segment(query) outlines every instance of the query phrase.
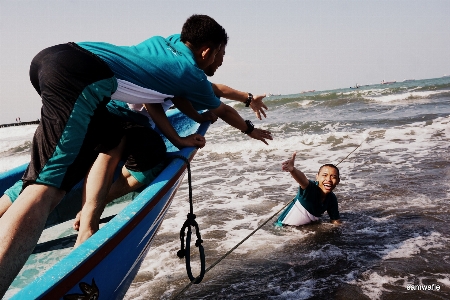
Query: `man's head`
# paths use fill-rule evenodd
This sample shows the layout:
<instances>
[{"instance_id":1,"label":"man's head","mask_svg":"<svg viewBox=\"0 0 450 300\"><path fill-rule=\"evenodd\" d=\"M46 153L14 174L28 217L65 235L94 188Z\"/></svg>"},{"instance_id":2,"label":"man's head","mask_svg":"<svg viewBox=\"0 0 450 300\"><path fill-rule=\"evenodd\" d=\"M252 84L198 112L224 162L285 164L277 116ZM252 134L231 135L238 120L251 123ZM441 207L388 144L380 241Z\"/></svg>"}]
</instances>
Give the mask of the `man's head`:
<instances>
[{"instance_id":1,"label":"man's head","mask_svg":"<svg viewBox=\"0 0 450 300\"><path fill-rule=\"evenodd\" d=\"M316 176L316 180L318 181L318 185L325 194L332 192L335 187L339 184L340 180L339 174L339 170L335 165L331 164L326 164L322 166L321 166L317 175Z\"/></svg>"},{"instance_id":2,"label":"man's head","mask_svg":"<svg viewBox=\"0 0 450 300\"><path fill-rule=\"evenodd\" d=\"M214 60L213 63L208 66L204 69L204 73L208 76L213 76L218 68L222 65L224 56L225 54L226 42L221 44L221 47L219 51L216 55Z\"/></svg>"},{"instance_id":3,"label":"man's head","mask_svg":"<svg viewBox=\"0 0 450 300\"><path fill-rule=\"evenodd\" d=\"M198 67L204 70L208 66L212 64L218 51L219 51L222 43L228 39L225 29L209 16L203 15L193 15L187 19L182 28L180 40L190 48L194 54Z\"/></svg>"}]
</instances>

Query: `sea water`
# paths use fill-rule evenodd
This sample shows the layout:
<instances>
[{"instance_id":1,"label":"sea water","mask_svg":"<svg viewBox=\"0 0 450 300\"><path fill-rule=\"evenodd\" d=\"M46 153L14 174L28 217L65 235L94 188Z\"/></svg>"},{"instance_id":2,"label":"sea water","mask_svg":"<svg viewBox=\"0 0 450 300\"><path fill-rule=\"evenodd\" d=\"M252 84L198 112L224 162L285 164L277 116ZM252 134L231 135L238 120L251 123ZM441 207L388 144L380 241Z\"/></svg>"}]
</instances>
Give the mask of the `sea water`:
<instances>
[{"instance_id":1,"label":"sea water","mask_svg":"<svg viewBox=\"0 0 450 300\"><path fill-rule=\"evenodd\" d=\"M184 262L175 255L180 248L179 232L189 211L187 175L177 193L166 217L125 299L267 299L450 299L450 231L449 227L450 173L450 77L406 81L392 84L363 86L357 89L343 89L267 97L265 102L269 108L266 119L258 121L250 109L228 101L244 118L252 120L256 127L272 131L274 139L267 145L252 139L219 120L206 133L207 145L197 153L191 164L194 206L205 250L207 267L213 264L260 225L268 222L207 273L200 284L190 286L180 293L189 283ZM296 152L296 167L313 180L320 166L326 163L340 164L341 181L335 190L339 203L342 225L330 225L328 214L324 214L320 223L298 227L275 227L276 215L296 194L298 186L289 173L281 171L281 163L292 156ZM28 161L30 142L36 125L0 128L0 172ZM199 274L198 250L193 244L191 250L193 274Z\"/></svg>"}]
</instances>

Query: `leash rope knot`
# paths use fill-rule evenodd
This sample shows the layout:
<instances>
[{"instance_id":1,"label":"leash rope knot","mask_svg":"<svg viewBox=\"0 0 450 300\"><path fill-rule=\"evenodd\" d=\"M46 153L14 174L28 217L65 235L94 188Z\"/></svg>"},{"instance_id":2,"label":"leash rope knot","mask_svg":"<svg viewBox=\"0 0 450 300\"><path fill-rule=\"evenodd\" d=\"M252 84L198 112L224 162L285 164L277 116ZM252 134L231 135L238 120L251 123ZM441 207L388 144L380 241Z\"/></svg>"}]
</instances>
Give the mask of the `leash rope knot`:
<instances>
[{"instance_id":1,"label":"leash rope knot","mask_svg":"<svg viewBox=\"0 0 450 300\"><path fill-rule=\"evenodd\" d=\"M181 249L177 253L177 255L180 259L185 258L187 274L192 284L197 284L201 282L205 274L205 255L200 232L198 224L195 220L196 216L193 212L192 190L191 175L190 165L189 161L186 157L179 155L174 155L173 158L178 158L183 160L186 164L188 172L189 197L190 209L190 213L187 214L187 218L182 227L180 233ZM190 246L192 231L191 226L194 227L197 239L194 245L199 248L200 260L201 268L199 277L193 277L190 262ZM184 243L185 233L186 228L187 229L186 244Z\"/></svg>"}]
</instances>

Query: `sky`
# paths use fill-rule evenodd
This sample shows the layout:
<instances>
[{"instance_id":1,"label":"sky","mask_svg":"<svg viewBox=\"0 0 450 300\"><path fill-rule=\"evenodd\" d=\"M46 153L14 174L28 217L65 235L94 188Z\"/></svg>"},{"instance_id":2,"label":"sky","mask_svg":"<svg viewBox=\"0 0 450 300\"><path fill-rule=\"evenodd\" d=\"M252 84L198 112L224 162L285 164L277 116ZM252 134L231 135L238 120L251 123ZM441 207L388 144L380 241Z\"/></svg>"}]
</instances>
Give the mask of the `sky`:
<instances>
[{"instance_id":1,"label":"sky","mask_svg":"<svg viewBox=\"0 0 450 300\"><path fill-rule=\"evenodd\" d=\"M37 53L46 47L67 42L100 41L120 45L134 45L154 35L166 36L180 32L184 22L191 14L206 14L212 17L225 28L230 38L227 47L223 65L210 80L252 93L296 94L303 91L332 89L397 80L435 78L450 74L450 0L191 0L94 0L0 0L0 124L13 123L18 116L23 121L37 120L40 116L40 98L30 83L28 74L30 62Z\"/></svg>"}]
</instances>

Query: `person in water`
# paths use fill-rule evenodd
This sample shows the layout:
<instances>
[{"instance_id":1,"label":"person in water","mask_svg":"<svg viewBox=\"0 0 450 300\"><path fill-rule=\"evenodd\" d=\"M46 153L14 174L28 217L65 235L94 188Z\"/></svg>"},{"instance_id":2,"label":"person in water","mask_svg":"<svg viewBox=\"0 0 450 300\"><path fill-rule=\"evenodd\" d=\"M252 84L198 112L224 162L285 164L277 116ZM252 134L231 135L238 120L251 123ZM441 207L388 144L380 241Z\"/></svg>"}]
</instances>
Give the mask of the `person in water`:
<instances>
[{"instance_id":1,"label":"person in water","mask_svg":"<svg viewBox=\"0 0 450 300\"><path fill-rule=\"evenodd\" d=\"M299 190L296 196L292 202L281 214L277 220L276 225L280 226L285 225L298 226L307 224L319 220L322 214L327 211L332 224L341 224L338 207L337 196L332 192L339 183L340 179L339 174L339 170L334 164L326 164L321 166L316 177L316 181L309 180L303 172L297 169L294 165L296 154L294 151L292 158L282 163L282 170L290 173L299 185Z\"/></svg>"}]
</instances>

